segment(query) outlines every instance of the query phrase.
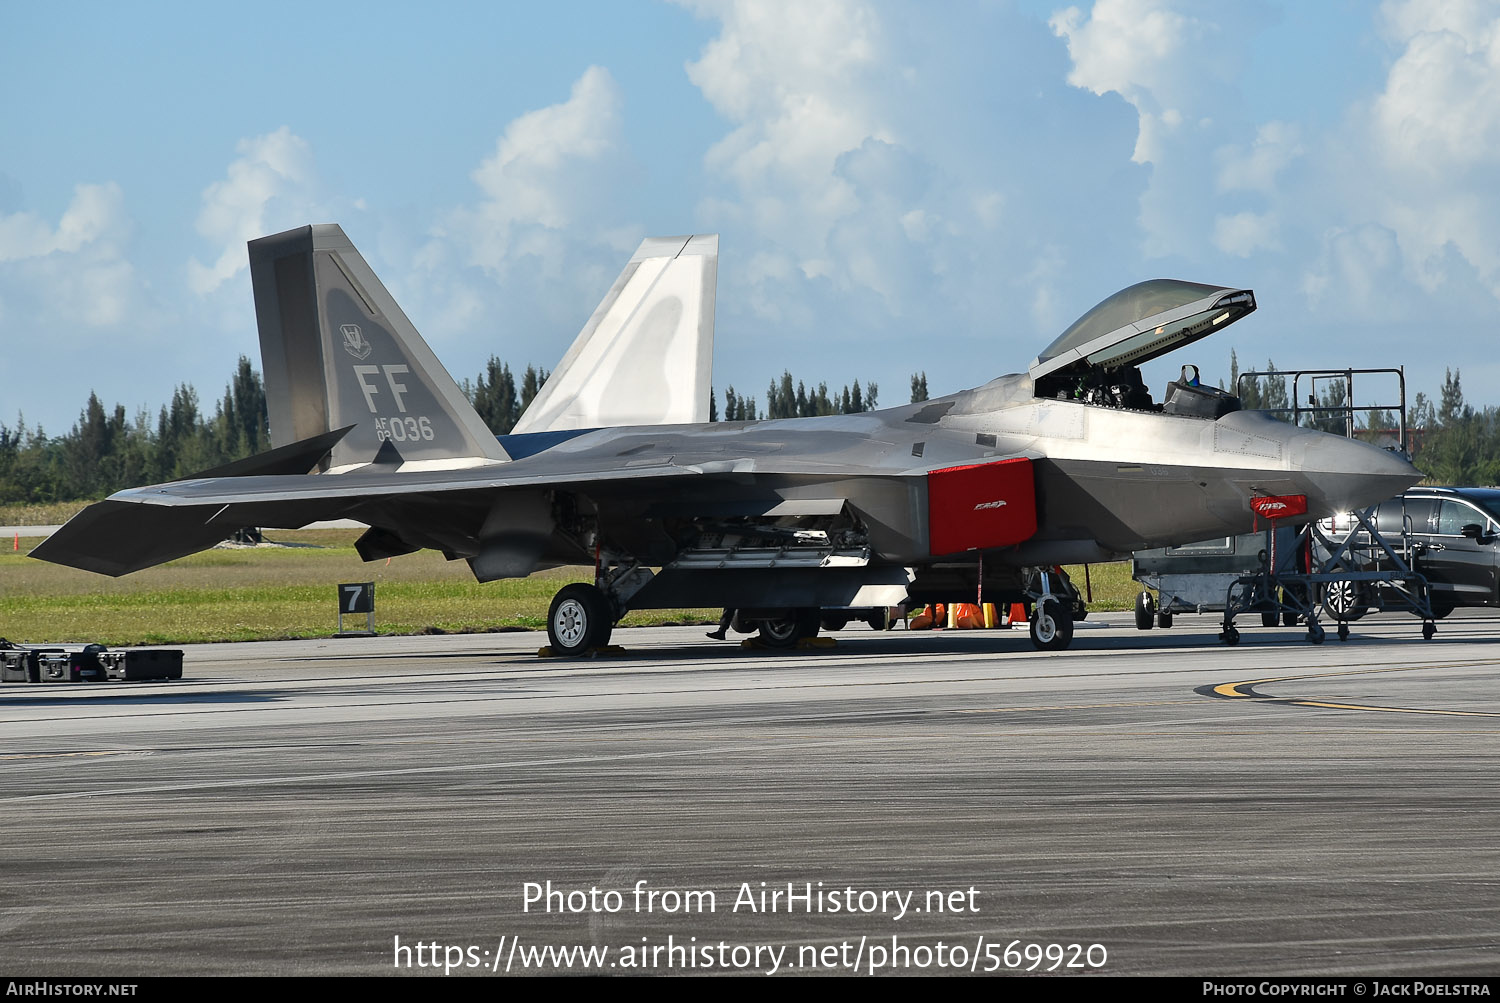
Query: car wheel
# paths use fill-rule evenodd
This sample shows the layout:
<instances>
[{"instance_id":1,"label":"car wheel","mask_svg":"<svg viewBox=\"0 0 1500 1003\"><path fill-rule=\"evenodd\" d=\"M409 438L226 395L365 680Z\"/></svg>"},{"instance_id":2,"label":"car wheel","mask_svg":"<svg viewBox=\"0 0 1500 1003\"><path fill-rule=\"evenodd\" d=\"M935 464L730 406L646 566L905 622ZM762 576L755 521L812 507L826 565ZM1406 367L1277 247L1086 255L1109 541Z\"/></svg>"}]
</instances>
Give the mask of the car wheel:
<instances>
[{"instance_id":1,"label":"car wheel","mask_svg":"<svg viewBox=\"0 0 1500 1003\"><path fill-rule=\"evenodd\" d=\"M1356 583L1348 580L1327 582L1323 588L1322 602L1326 611L1339 621L1351 622L1360 619L1368 612L1368 605L1362 591Z\"/></svg>"}]
</instances>

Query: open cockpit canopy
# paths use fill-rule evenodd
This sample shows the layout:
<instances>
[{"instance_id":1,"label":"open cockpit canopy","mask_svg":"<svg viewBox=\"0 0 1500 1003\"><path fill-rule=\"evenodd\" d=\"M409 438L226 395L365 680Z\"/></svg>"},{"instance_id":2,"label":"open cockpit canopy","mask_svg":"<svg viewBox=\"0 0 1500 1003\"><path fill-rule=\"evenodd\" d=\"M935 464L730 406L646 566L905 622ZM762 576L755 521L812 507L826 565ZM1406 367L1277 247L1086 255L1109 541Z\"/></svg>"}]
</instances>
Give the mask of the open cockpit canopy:
<instances>
[{"instance_id":1,"label":"open cockpit canopy","mask_svg":"<svg viewBox=\"0 0 1500 1003\"><path fill-rule=\"evenodd\" d=\"M1170 279L1154 279L1132 285L1109 296L1079 318L1033 361L1029 370L1032 380L1140 365L1212 333L1257 309L1253 292Z\"/></svg>"}]
</instances>

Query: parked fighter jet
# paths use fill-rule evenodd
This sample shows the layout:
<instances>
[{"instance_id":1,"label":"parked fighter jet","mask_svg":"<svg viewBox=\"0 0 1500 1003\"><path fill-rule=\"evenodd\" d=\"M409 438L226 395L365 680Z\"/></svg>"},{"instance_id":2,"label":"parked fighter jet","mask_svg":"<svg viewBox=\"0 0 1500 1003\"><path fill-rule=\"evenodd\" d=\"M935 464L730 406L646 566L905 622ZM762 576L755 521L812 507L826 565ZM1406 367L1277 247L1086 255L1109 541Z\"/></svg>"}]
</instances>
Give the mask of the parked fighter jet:
<instances>
[{"instance_id":1,"label":"parked fighter jet","mask_svg":"<svg viewBox=\"0 0 1500 1003\"><path fill-rule=\"evenodd\" d=\"M1189 380L1173 382L1157 403L1142 383L1137 366L1225 327L1256 309L1252 291L1157 279L1121 290L1087 312L1020 373L939 399L863 414L745 422L706 423L718 237L653 238L644 242L512 436L492 436L339 226L320 224L254 240L250 252L273 439L271 451L185 480L123 491L86 509L32 553L41 559L119 576L211 546L244 525L295 528L320 519L351 518L370 525L357 547L367 561L431 548L467 561L479 581L521 576L555 565L593 566L594 582L564 586L550 605L547 633L555 651L573 655L607 643L613 625L630 609L729 606L768 643L787 645L818 631L820 608L880 606L977 590L1004 602L1023 593L1034 606L1031 637L1040 648L1065 648L1072 636L1072 615L1049 585L1051 565L1125 559L1132 551L1246 532L1256 518L1303 510L1313 519L1397 495L1421 476L1405 459L1372 446L1240 411L1237 398Z\"/></svg>"}]
</instances>

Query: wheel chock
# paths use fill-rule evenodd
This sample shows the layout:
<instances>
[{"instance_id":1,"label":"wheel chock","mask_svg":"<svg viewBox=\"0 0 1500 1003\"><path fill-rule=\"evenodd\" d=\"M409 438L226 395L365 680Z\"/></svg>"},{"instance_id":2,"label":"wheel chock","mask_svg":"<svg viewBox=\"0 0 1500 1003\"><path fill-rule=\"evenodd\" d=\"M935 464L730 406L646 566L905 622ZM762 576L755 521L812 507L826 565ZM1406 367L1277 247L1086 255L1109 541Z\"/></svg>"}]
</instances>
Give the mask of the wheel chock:
<instances>
[{"instance_id":1,"label":"wheel chock","mask_svg":"<svg viewBox=\"0 0 1500 1003\"><path fill-rule=\"evenodd\" d=\"M829 637L813 637L800 639L791 647L779 647L766 644L757 637L750 637L741 640L740 645L742 650L764 651L775 652L821 650L831 650L837 647L837 640Z\"/></svg>"},{"instance_id":2,"label":"wheel chock","mask_svg":"<svg viewBox=\"0 0 1500 1003\"><path fill-rule=\"evenodd\" d=\"M591 658L606 656L622 655L626 653L626 649L618 645L607 645L588 649L574 657ZM549 646L543 646L537 650L537 656L543 658L566 657L555 651Z\"/></svg>"}]
</instances>

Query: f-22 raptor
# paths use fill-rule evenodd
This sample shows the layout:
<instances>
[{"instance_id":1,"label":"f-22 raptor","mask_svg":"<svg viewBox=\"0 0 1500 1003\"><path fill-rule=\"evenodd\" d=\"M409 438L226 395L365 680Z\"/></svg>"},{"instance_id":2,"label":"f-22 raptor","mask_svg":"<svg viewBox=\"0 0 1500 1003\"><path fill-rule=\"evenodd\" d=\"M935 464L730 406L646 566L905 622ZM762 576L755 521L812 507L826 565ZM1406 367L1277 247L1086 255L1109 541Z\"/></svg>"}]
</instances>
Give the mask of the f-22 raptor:
<instances>
[{"instance_id":1,"label":"f-22 raptor","mask_svg":"<svg viewBox=\"0 0 1500 1003\"><path fill-rule=\"evenodd\" d=\"M823 609L877 607L975 593L1032 605L1032 641L1045 650L1068 646L1073 616L1046 572L1060 564L1118 561L1133 551L1249 532L1257 517L1302 512L1310 519L1375 503L1399 493L1421 476L1405 459L1383 449L1243 411L1232 395L1182 379L1155 401L1141 380L1139 365L1218 331L1256 309L1253 291L1158 278L1122 289L1085 313L1021 372L942 398L866 413L761 421L707 422L718 246L716 234L645 240L511 435L493 436L341 228L324 223L250 241L249 250L274 449L188 479L122 491L87 508L32 553L42 559L117 576L213 546L244 526L296 528L318 520L354 519L370 526L356 546L367 562L430 548L466 562L486 582L566 564L594 568L593 582L565 585L550 606L547 632L554 651L573 656L604 645L627 610L725 606L768 644L786 646L817 633Z\"/></svg>"}]
</instances>

